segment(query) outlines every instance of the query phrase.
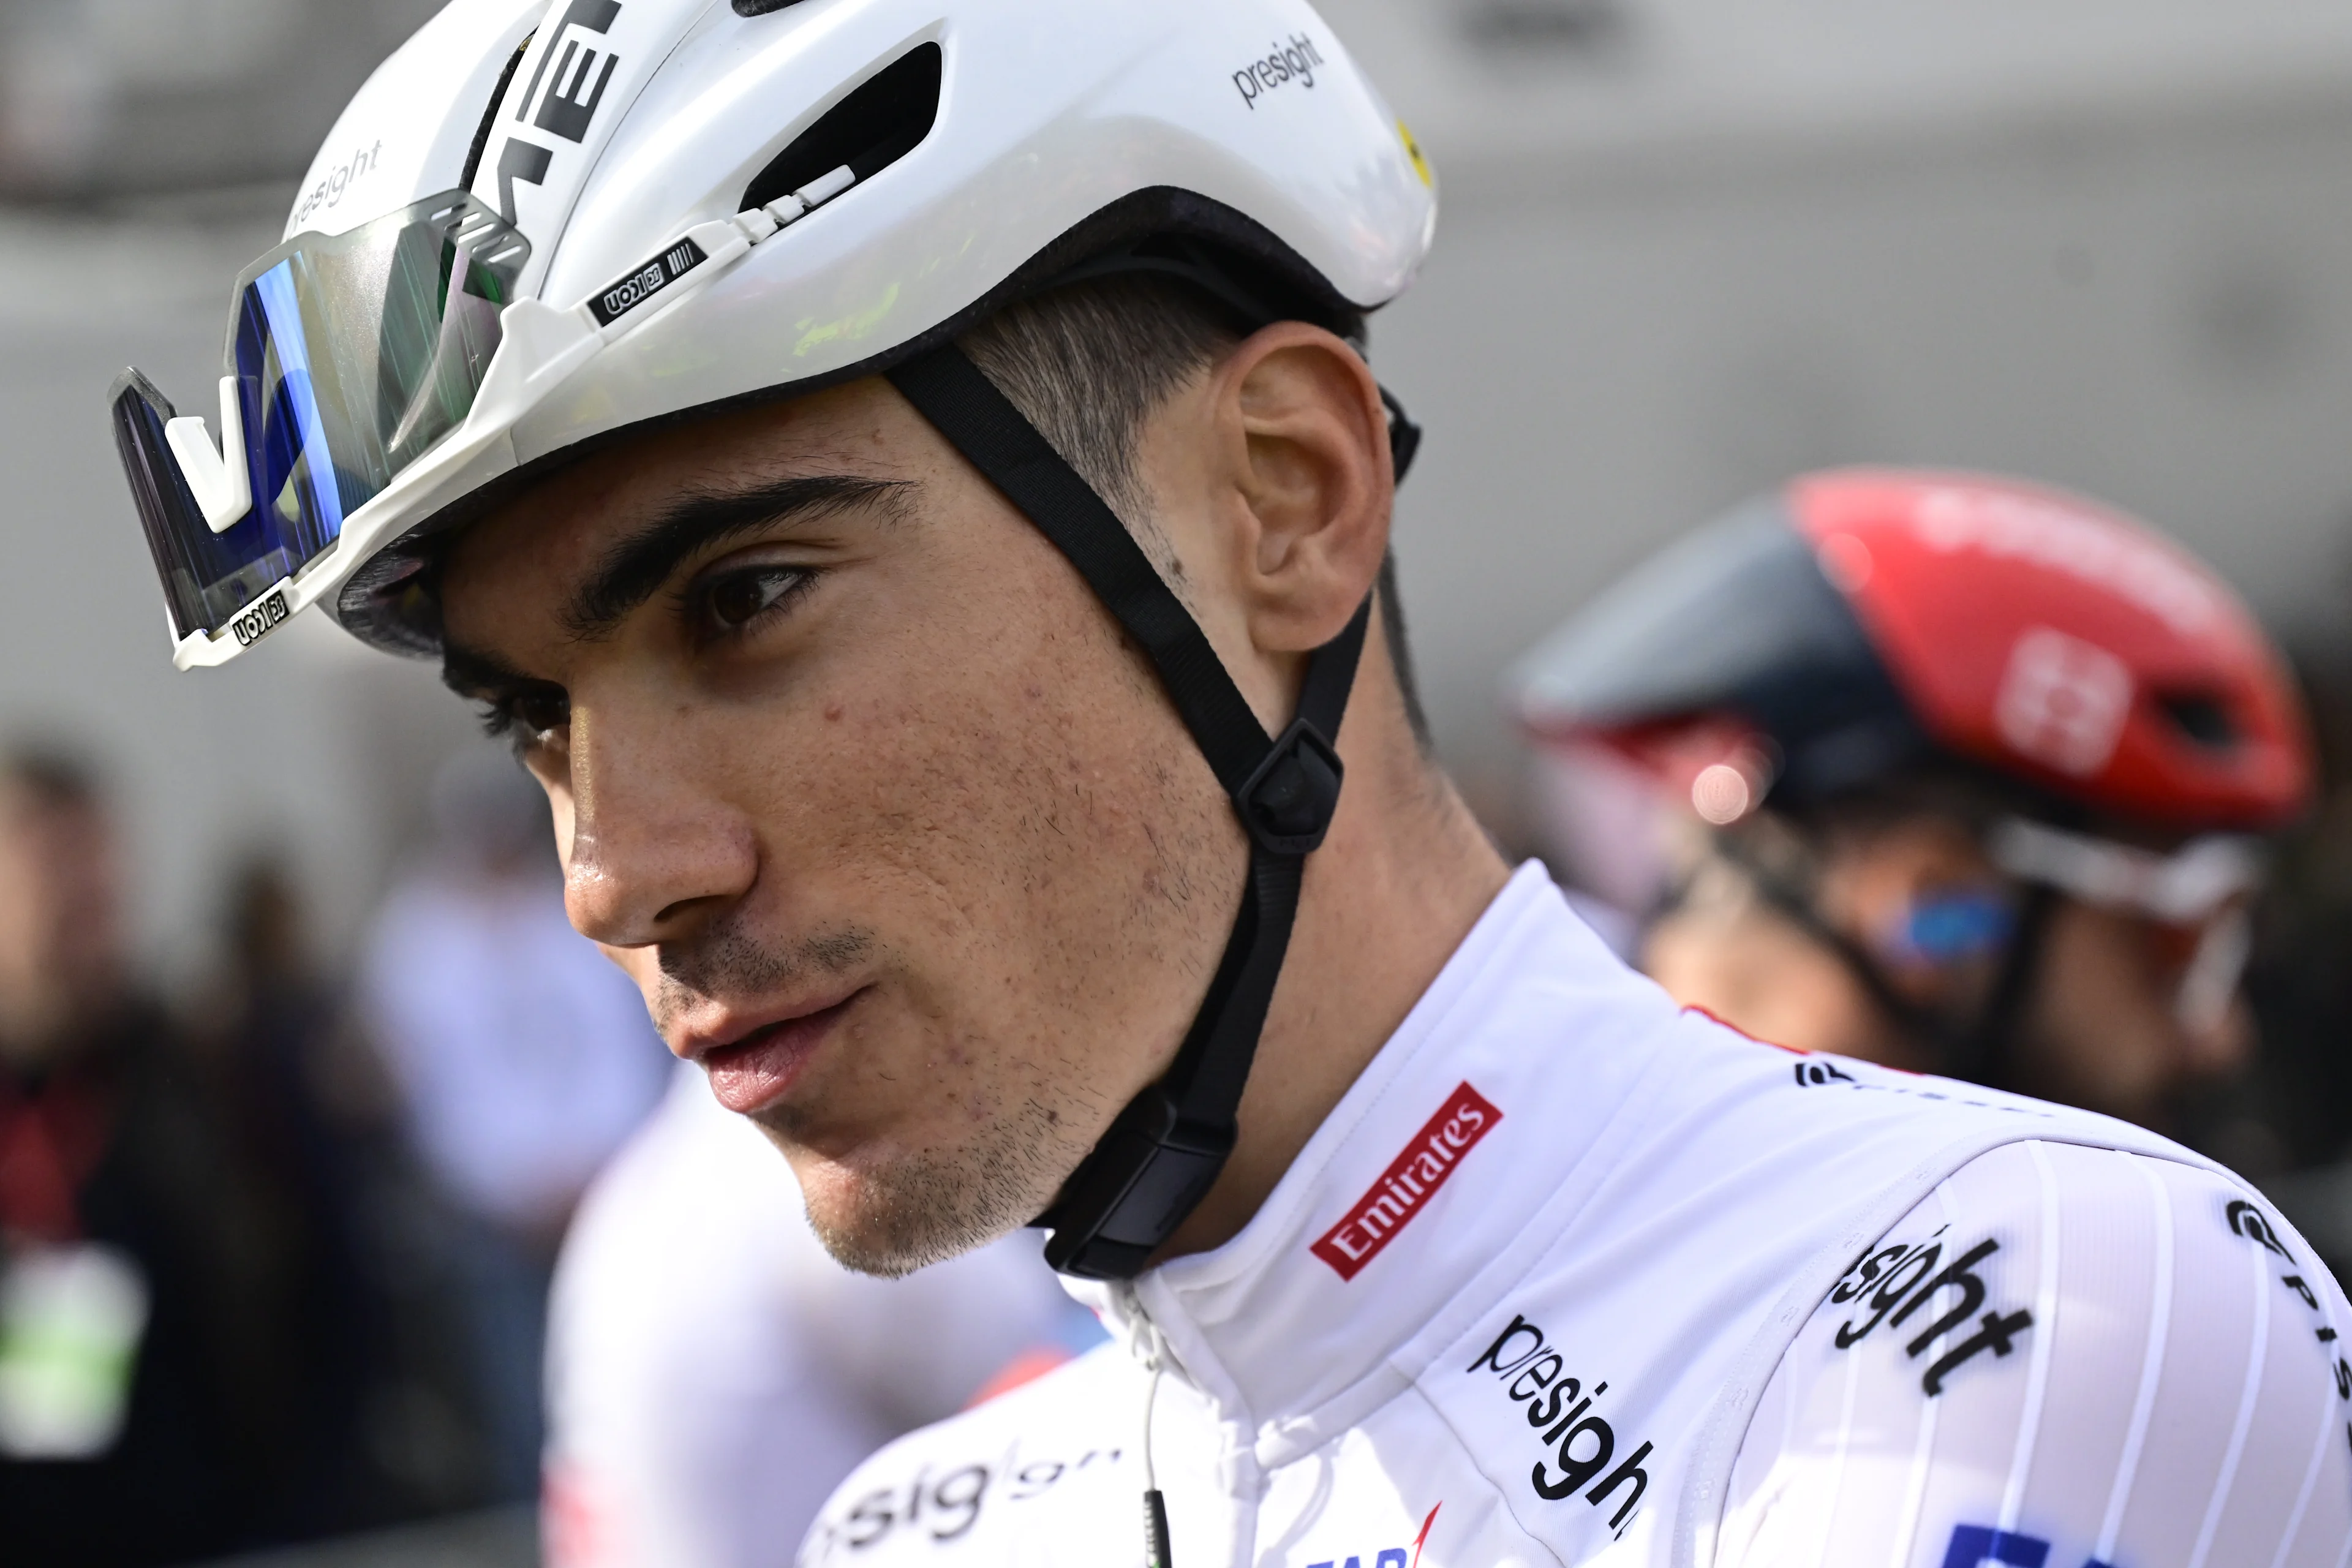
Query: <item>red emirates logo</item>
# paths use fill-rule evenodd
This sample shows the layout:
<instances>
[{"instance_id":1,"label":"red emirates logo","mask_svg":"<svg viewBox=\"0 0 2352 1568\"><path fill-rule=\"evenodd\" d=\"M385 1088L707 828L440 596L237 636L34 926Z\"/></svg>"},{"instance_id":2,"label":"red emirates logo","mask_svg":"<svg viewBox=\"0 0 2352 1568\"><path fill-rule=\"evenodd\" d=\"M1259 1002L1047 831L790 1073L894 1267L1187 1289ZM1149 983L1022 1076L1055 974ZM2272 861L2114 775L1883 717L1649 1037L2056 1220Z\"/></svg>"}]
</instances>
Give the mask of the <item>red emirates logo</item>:
<instances>
[{"instance_id":1,"label":"red emirates logo","mask_svg":"<svg viewBox=\"0 0 2352 1568\"><path fill-rule=\"evenodd\" d=\"M1345 1279L1351 1279L1394 1238L1451 1175L1461 1159L1503 1115L1465 1081L1339 1223L1313 1244L1312 1251Z\"/></svg>"}]
</instances>

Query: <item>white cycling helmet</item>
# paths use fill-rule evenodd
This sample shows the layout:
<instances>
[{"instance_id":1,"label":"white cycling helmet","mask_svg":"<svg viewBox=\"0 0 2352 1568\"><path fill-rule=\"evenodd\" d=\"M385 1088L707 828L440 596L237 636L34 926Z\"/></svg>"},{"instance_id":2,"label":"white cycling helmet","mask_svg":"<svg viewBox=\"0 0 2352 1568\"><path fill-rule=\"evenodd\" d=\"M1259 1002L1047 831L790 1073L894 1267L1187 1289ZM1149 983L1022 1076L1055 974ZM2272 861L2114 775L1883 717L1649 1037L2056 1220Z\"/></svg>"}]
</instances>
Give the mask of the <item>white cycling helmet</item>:
<instances>
[{"instance_id":1,"label":"white cycling helmet","mask_svg":"<svg viewBox=\"0 0 2352 1568\"><path fill-rule=\"evenodd\" d=\"M306 605L325 602L356 635L383 647L431 649L431 610L408 588L424 555L402 545L465 520L514 477L632 427L735 399L793 395L899 363L1011 300L1114 252L1131 266L1217 273L1261 314L1326 319L1381 305L1404 289L1431 241L1435 195L1420 153L1319 17L1299 0L456 0L382 67L344 112L302 184L283 243L239 278L219 395L220 445L133 371L113 391L118 440L168 598L179 667L224 663Z\"/></svg>"},{"instance_id":2,"label":"white cycling helmet","mask_svg":"<svg viewBox=\"0 0 2352 1568\"><path fill-rule=\"evenodd\" d=\"M306 181L283 243L239 279L220 395L222 446L132 371L114 389L117 439L167 593L180 667L222 663L313 602L375 645L428 653L437 643L434 544L527 478L648 423L879 373L1059 548L1149 658L1250 836L1250 868L1224 954L1169 1071L1129 1104L1039 1218L1055 1268L1099 1279L1138 1272L1209 1190L1236 1141L1236 1113L1297 909L1305 858L1323 842L1342 784L1337 737L1378 591L1307 664L1296 718L1270 738L1200 630L1110 509L953 342L959 332L1010 301L1075 279L1140 272L1186 279L1244 327L1296 317L1349 331L1408 285L1433 232L1434 186L1418 150L1304 0L457 0L383 68L346 111ZM1391 461L1401 474L1418 435L1391 399Z\"/></svg>"}]
</instances>

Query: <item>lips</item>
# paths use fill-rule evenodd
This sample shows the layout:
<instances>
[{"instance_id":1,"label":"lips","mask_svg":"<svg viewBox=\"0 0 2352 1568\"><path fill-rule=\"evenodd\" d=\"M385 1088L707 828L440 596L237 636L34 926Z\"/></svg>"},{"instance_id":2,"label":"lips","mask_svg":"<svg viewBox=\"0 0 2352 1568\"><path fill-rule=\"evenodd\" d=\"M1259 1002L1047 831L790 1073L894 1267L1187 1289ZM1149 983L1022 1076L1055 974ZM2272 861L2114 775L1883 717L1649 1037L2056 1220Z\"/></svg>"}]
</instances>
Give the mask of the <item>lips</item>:
<instances>
[{"instance_id":1,"label":"lips","mask_svg":"<svg viewBox=\"0 0 2352 1568\"><path fill-rule=\"evenodd\" d=\"M787 1094L818 1048L864 994L863 988L837 1003L790 1018L756 1027L727 1044L714 1046L695 1054L706 1071L714 1096L724 1107L740 1114L754 1114L776 1103Z\"/></svg>"}]
</instances>

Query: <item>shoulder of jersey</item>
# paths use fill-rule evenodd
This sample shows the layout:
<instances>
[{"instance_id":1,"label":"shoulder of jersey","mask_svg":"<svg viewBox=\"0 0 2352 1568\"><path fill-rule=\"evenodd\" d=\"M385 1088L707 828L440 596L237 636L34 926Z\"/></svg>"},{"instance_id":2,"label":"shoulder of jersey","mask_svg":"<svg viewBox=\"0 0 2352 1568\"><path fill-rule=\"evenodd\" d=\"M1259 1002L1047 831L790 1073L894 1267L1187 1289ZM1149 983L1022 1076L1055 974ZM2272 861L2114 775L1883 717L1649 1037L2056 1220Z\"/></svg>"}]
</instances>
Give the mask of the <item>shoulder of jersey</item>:
<instances>
[{"instance_id":1,"label":"shoulder of jersey","mask_svg":"<svg viewBox=\"0 0 2352 1568\"><path fill-rule=\"evenodd\" d=\"M813 1525L796 1561L799 1568L856 1561L859 1565L993 1559L1050 1513L1055 1535L1095 1540L1140 1540L1137 1516L1140 1468L1133 1455L1141 1382L1129 1352L1116 1343L1102 1345L1055 1370L947 1420L908 1434L871 1456L835 1493Z\"/></svg>"},{"instance_id":2,"label":"shoulder of jersey","mask_svg":"<svg viewBox=\"0 0 2352 1568\"><path fill-rule=\"evenodd\" d=\"M1898 1561L2094 1563L2177 1561L2336 1568L2352 1548L2352 1373L2338 1348L2347 1309L2327 1271L2250 1189L2217 1169L2051 1139L2006 1145L1967 1163L1854 1259L1788 1344L1747 1426L1728 1487L1719 1563L1736 1564L1804 1559L1832 1568Z\"/></svg>"},{"instance_id":3,"label":"shoulder of jersey","mask_svg":"<svg viewBox=\"0 0 2352 1568\"><path fill-rule=\"evenodd\" d=\"M1800 1051L1757 1039L1694 1008L1657 1043L1682 1058L1675 1071L1660 1075L1662 1090L1644 1109L1645 1132L1661 1145L1675 1145L1703 1130L1716 1163L1748 1151L1852 1151L1883 1165L1891 1153L1906 1169L1948 1151L1948 1167L2005 1142L2036 1139L2133 1151L2210 1167L2211 1163L2147 1130L2104 1115L1951 1079L1906 1072L1831 1054Z\"/></svg>"},{"instance_id":4,"label":"shoulder of jersey","mask_svg":"<svg viewBox=\"0 0 2352 1568\"><path fill-rule=\"evenodd\" d=\"M1698 1014L1685 1014L1636 1044L1659 1058L1617 1105L1621 1121L1556 1194L1538 1199L1508 1257L1491 1261L1423 1343L1439 1345L1414 1381L1516 1525L1570 1562L1612 1548L1646 1562L1685 1510L1684 1494L1732 1456L1717 1449L1741 1385L1757 1386L1864 1253L1955 1173L2009 1146L2037 1141L2140 1153L2214 1172L2210 1163L2157 1136L2109 1119L1960 1083L1766 1046ZM1937 1385L1966 1373L2016 1379L2029 1363L1988 1337L1969 1350L1972 1328L1907 1369L1915 1400L1935 1401L1920 1381L1952 1356ZM2014 1200L2002 1214L2038 1214L2038 1200L2001 1159L1995 1188ZM1967 1285L1938 1285L1937 1319L1967 1297ZM1977 1307L2013 1323L2020 1304L2006 1297ZM2004 1261L1994 1285L2014 1294L2014 1283Z\"/></svg>"}]
</instances>

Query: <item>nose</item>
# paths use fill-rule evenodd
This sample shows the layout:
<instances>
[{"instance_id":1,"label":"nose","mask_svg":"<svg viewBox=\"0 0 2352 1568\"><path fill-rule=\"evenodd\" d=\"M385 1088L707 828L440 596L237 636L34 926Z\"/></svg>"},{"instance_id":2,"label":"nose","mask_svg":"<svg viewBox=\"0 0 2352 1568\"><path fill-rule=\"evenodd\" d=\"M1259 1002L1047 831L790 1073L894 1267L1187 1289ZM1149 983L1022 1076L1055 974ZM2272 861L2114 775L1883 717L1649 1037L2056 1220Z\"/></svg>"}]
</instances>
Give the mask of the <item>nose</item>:
<instances>
[{"instance_id":1,"label":"nose","mask_svg":"<svg viewBox=\"0 0 2352 1568\"><path fill-rule=\"evenodd\" d=\"M577 931L609 948L635 948L685 940L746 894L757 878L759 857L750 821L722 797L719 761L676 731L674 716L601 710L574 698L570 728L568 840L564 853L566 911Z\"/></svg>"}]
</instances>

